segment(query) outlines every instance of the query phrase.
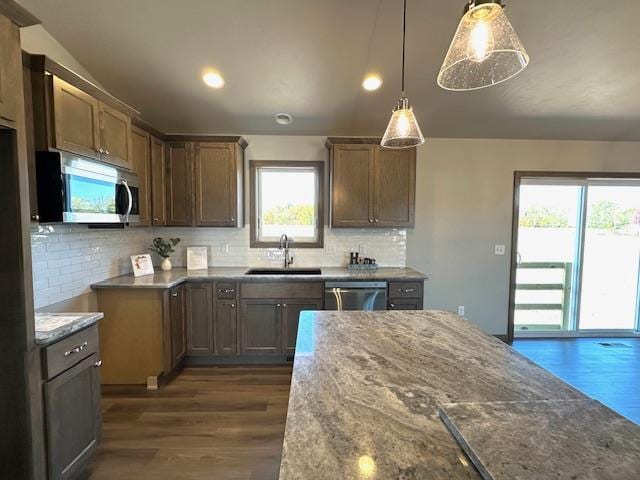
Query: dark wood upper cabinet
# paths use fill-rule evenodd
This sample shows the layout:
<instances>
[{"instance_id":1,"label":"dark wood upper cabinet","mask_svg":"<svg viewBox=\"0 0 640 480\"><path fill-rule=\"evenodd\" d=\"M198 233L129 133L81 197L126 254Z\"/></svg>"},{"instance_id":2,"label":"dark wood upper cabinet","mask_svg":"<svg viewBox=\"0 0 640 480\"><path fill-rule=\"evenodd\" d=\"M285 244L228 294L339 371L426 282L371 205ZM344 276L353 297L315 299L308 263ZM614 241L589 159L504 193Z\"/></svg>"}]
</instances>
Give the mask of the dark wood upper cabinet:
<instances>
[{"instance_id":1,"label":"dark wood upper cabinet","mask_svg":"<svg viewBox=\"0 0 640 480\"><path fill-rule=\"evenodd\" d=\"M152 225L157 226L166 225L167 221L166 208L166 175L165 154L166 150L165 143L161 140L151 135L150 151L151 194L151 209Z\"/></svg>"},{"instance_id":2,"label":"dark wood upper cabinet","mask_svg":"<svg viewBox=\"0 0 640 480\"><path fill-rule=\"evenodd\" d=\"M235 227L240 226L242 214L242 202L239 196L242 192L243 151L236 143L209 143L199 142L194 144L195 226L222 227Z\"/></svg>"},{"instance_id":3,"label":"dark wood upper cabinet","mask_svg":"<svg viewBox=\"0 0 640 480\"><path fill-rule=\"evenodd\" d=\"M100 142L101 156L102 160L128 169L132 168L132 163L130 159L130 149L131 121L129 117L115 109L101 102L100 101L99 107Z\"/></svg>"},{"instance_id":4,"label":"dark wood upper cabinet","mask_svg":"<svg viewBox=\"0 0 640 480\"><path fill-rule=\"evenodd\" d=\"M376 148L374 156L374 223L381 227L414 227L416 166L416 149L394 150Z\"/></svg>"},{"instance_id":5,"label":"dark wood upper cabinet","mask_svg":"<svg viewBox=\"0 0 640 480\"><path fill-rule=\"evenodd\" d=\"M166 194L167 220L166 224L170 226L191 226L192 222L192 209L193 205L192 198L192 151L191 144L187 143L170 143L167 148L166 169Z\"/></svg>"},{"instance_id":6,"label":"dark wood upper cabinet","mask_svg":"<svg viewBox=\"0 0 640 480\"><path fill-rule=\"evenodd\" d=\"M188 355L214 355L213 320L213 285L210 281L201 283L188 283L186 286L187 336L187 349Z\"/></svg>"},{"instance_id":7,"label":"dark wood upper cabinet","mask_svg":"<svg viewBox=\"0 0 640 480\"><path fill-rule=\"evenodd\" d=\"M184 285L180 285L170 290L170 309L171 341L171 358L172 368L177 367L181 362L187 351L186 320L186 298Z\"/></svg>"},{"instance_id":8,"label":"dark wood upper cabinet","mask_svg":"<svg viewBox=\"0 0 640 480\"><path fill-rule=\"evenodd\" d=\"M334 145L332 149L331 162L331 215L332 227L367 227L373 224L373 159L375 147L371 145Z\"/></svg>"},{"instance_id":9,"label":"dark wood upper cabinet","mask_svg":"<svg viewBox=\"0 0 640 480\"><path fill-rule=\"evenodd\" d=\"M42 55L30 55L25 53L24 63L29 65L31 72L31 96L34 121L34 131L35 147L37 151L59 150L98 160L128 169L133 169L131 157L131 117L136 116L139 112L120 101L61 65Z\"/></svg>"},{"instance_id":10,"label":"dark wood upper cabinet","mask_svg":"<svg viewBox=\"0 0 640 480\"><path fill-rule=\"evenodd\" d=\"M52 81L53 97L53 148L96 159L101 159L100 147L99 101L95 98L76 87L55 76L46 76L45 82Z\"/></svg>"},{"instance_id":11,"label":"dark wood upper cabinet","mask_svg":"<svg viewBox=\"0 0 640 480\"><path fill-rule=\"evenodd\" d=\"M146 132L136 127L132 127L131 132L131 158L134 172L138 175L139 189L138 199L139 205L139 212L140 222L132 225L151 226L151 182L150 135Z\"/></svg>"},{"instance_id":12,"label":"dark wood upper cabinet","mask_svg":"<svg viewBox=\"0 0 640 480\"><path fill-rule=\"evenodd\" d=\"M379 146L377 139L342 139L330 138L327 143L331 150L331 227L336 228L372 228L414 227L416 149L396 150L384 149Z\"/></svg>"},{"instance_id":13,"label":"dark wood upper cabinet","mask_svg":"<svg viewBox=\"0 0 640 480\"><path fill-rule=\"evenodd\" d=\"M12 122L16 122L18 115L18 99L19 85L21 81L20 70L21 63L20 56L20 39L19 28L11 20L0 14L0 45L3 45L0 49L0 117L5 120Z\"/></svg>"}]
</instances>

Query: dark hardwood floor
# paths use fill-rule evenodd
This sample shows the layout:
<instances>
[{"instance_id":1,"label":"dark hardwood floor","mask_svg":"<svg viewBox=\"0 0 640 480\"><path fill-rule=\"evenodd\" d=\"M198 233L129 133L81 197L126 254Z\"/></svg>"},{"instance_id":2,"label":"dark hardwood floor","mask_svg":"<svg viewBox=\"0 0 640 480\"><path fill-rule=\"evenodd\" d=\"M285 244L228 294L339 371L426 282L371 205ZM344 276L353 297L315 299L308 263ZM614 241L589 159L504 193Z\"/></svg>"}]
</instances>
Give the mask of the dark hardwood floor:
<instances>
[{"instance_id":1,"label":"dark hardwood floor","mask_svg":"<svg viewBox=\"0 0 640 480\"><path fill-rule=\"evenodd\" d=\"M157 392L148 392L142 387L103 387L103 435L101 444L87 474L91 480L168 479L264 480L277 479L278 475L285 424L291 373L291 366L273 366L269 367L220 367L186 368L167 385Z\"/></svg>"},{"instance_id":2,"label":"dark hardwood floor","mask_svg":"<svg viewBox=\"0 0 640 480\"><path fill-rule=\"evenodd\" d=\"M640 338L575 338L571 339L516 339L513 344L514 348L535 362L591 397L596 399L634 422L640 424Z\"/></svg>"}]
</instances>

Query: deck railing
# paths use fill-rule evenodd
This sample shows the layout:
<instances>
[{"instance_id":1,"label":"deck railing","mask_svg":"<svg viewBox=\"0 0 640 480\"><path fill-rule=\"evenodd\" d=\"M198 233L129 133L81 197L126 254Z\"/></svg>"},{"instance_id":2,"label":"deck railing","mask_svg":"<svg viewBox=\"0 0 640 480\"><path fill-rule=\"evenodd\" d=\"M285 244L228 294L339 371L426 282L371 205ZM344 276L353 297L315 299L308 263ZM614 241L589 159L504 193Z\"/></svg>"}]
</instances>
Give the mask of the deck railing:
<instances>
[{"instance_id":1,"label":"deck railing","mask_svg":"<svg viewBox=\"0 0 640 480\"><path fill-rule=\"evenodd\" d=\"M532 283L516 283L516 295L518 291L562 291L561 303L515 303L515 310L544 311L562 311L562 325L554 324L535 324L535 330L544 330L557 329L566 330L568 326L570 305L572 270L572 262L525 262L517 264L517 270L524 269L536 269L540 270L563 269L563 277L562 282ZM529 326L525 325L516 325L521 330L529 330L533 325Z\"/></svg>"}]
</instances>

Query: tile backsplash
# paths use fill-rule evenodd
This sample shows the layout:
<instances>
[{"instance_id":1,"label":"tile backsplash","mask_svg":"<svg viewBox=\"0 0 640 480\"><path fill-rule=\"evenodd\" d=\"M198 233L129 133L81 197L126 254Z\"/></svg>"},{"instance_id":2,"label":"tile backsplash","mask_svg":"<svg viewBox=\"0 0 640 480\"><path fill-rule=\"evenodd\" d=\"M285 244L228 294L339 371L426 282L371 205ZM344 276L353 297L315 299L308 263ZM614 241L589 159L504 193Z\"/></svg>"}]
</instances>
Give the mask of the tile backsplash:
<instances>
[{"instance_id":1,"label":"tile backsplash","mask_svg":"<svg viewBox=\"0 0 640 480\"><path fill-rule=\"evenodd\" d=\"M134 228L97 230L77 225L42 225L31 228L35 307L39 308L87 293L91 284L112 277L131 272L130 255L144 253L154 237L180 237L181 241L172 257L173 266L186 266L186 248L190 246L207 246L210 266L278 266L282 261L283 253L277 249L249 249L249 228L235 229L201 228ZM295 260L294 266L342 266L348 263L349 252L358 251L365 256L373 258L382 266L406 266L406 230L391 229L385 230L345 229L341 230L325 228L325 246L321 249L290 249Z\"/></svg>"}]
</instances>

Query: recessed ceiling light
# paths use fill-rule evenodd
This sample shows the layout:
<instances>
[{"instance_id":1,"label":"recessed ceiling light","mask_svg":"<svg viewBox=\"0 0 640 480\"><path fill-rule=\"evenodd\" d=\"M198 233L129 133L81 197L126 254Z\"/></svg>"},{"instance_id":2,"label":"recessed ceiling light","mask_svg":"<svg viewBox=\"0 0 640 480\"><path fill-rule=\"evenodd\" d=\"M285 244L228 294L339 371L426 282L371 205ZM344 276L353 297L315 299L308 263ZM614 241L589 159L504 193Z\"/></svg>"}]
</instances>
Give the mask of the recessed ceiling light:
<instances>
[{"instance_id":1,"label":"recessed ceiling light","mask_svg":"<svg viewBox=\"0 0 640 480\"><path fill-rule=\"evenodd\" d=\"M275 119L278 124L283 125L287 125L291 124L293 120L291 115L286 113L279 113L275 115Z\"/></svg>"},{"instance_id":2,"label":"recessed ceiling light","mask_svg":"<svg viewBox=\"0 0 640 480\"><path fill-rule=\"evenodd\" d=\"M210 87L215 88L221 88L224 86L225 82L222 76L218 72L210 71L204 74L202 78L205 83Z\"/></svg>"},{"instance_id":3,"label":"recessed ceiling light","mask_svg":"<svg viewBox=\"0 0 640 480\"><path fill-rule=\"evenodd\" d=\"M371 74L366 76L362 84L363 88L368 91L374 91L380 88L383 82L380 76L376 74Z\"/></svg>"}]
</instances>

